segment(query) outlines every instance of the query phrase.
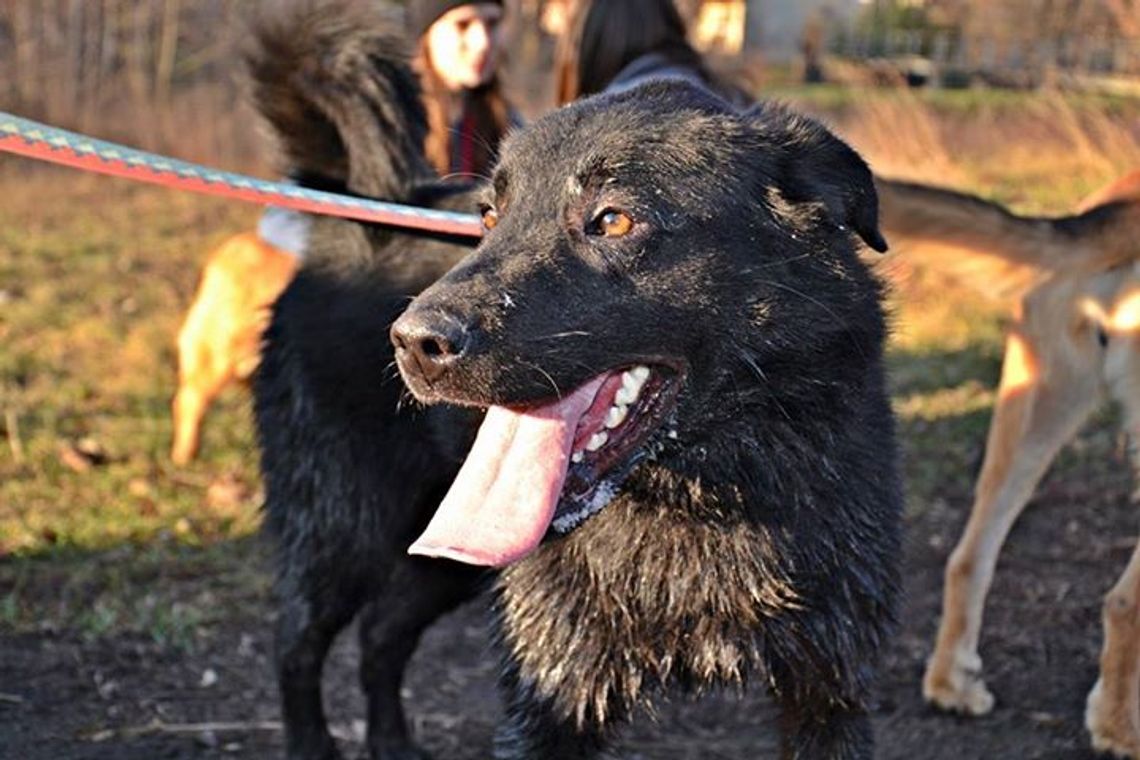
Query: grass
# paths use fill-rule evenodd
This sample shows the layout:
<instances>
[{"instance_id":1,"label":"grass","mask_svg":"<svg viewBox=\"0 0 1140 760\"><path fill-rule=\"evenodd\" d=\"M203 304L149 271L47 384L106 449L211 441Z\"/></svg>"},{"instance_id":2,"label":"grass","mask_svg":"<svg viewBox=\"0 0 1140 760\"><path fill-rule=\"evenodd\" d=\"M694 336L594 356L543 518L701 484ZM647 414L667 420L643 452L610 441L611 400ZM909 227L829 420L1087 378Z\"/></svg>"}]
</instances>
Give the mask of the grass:
<instances>
[{"instance_id":1,"label":"grass","mask_svg":"<svg viewBox=\"0 0 1140 760\"><path fill-rule=\"evenodd\" d=\"M1036 107L1043 101L1041 93L1033 90L995 89L980 87L953 89L928 88L867 90L838 84L805 84L784 82L764 91L763 95L795 102L799 105L815 107L832 113L854 108L871 100L914 99L945 114L976 117L995 112L1017 114ZM1076 110L1113 117L1133 117L1140 106L1133 98L1109 94L1072 92L1060 96Z\"/></svg>"},{"instance_id":2,"label":"grass","mask_svg":"<svg viewBox=\"0 0 1140 760\"><path fill-rule=\"evenodd\" d=\"M980 90L948 91L943 90L808 88L798 87L776 89L763 94L785 100L831 124L868 159L877 173L966 189L1012 206L1024 213L1061 213L1071 209L1078 199L1140 165L1140 101L1092 95L1054 93L1050 94Z\"/></svg>"},{"instance_id":3,"label":"grass","mask_svg":"<svg viewBox=\"0 0 1140 760\"><path fill-rule=\"evenodd\" d=\"M66 629L97 637L132 630L172 648L188 648L228 609L266 596L262 546L250 537L258 527L260 491L247 394L234 388L207 417L201 459L188 468L174 468L167 459L171 428L168 407L175 380L174 338L208 247L255 222L254 207L59 170L28 171L24 164L0 158L0 353L0 630ZM1134 105L1007 95L882 93L873 98L821 89L784 92L784 98L823 115L881 171L902 167L906 175L979 192L1027 212L1061 213L1097 185L1140 163L1140 149L1132 136ZM966 507L980 457L1000 366L1004 309L918 273L900 280L892 306L895 328L889 355L894 400L904 444L910 515L941 499ZM1102 414L1056 464L1051 478L1087 477L1101 466L1128 477L1117 458L1114 417ZM84 468L73 450L85 447L103 452L105 462Z\"/></svg>"},{"instance_id":4,"label":"grass","mask_svg":"<svg viewBox=\"0 0 1140 760\"><path fill-rule=\"evenodd\" d=\"M159 539L191 544L247 534L256 522L254 449L243 395L230 393L210 420L203 463L179 473L164 458L170 435L168 408L174 380L173 338L196 281L198 263L208 246L256 218L252 209L112 180L51 172L5 178L10 189L0 213L0 283L4 283L0 319L0 395L7 443L0 457L0 554L32 554L51 549L103 549L126 543L145 544ZM251 497L239 505L207 499L208 487L221 476L246 485ZM107 463L83 469L66 452L84 444L102 451Z\"/></svg>"},{"instance_id":5,"label":"grass","mask_svg":"<svg viewBox=\"0 0 1140 760\"><path fill-rule=\"evenodd\" d=\"M187 469L173 468L166 456L171 434L169 407L175 380L174 336L192 294L204 253L228 234L254 224L258 211L253 207L53 169L30 171L5 159L0 165L6 200L0 208L0 629L69 629L90 637L130 630L173 648L190 648L196 635L227 607L217 597L237 603L265 585L252 558L259 550L246 539L258 527L260 499L255 447L245 392L237 388L225 394L206 422L202 459ZM73 453L84 447L99 452L104 462L91 464Z\"/></svg>"},{"instance_id":6,"label":"grass","mask_svg":"<svg viewBox=\"0 0 1140 760\"><path fill-rule=\"evenodd\" d=\"M263 544L248 538L196 547L160 542L147 545L124 544L110 551L87 552L57 550L0 562L0 630L44 632L68 631L88 639L126 633L144 636L162 647L186 651L194 649L217 622L222 623L234 610L255 608L269 598Z\"/></svg>"}]
</instances>

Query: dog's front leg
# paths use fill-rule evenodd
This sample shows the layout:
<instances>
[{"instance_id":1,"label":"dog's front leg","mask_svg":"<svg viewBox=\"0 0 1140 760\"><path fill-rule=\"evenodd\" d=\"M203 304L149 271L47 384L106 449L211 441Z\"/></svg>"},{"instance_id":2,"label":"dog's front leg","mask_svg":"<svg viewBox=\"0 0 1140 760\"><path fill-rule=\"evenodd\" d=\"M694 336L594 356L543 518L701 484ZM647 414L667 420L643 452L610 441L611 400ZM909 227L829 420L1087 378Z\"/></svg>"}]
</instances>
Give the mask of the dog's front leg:
<instances>
[{"instance_id":1,"label":"dog's front leg","mask_svg":"<svg viewBox=\"0 0 1140 760\"><path fill-rule=\"evenodd\" d=\"M1086 723L1096 750L1140 760L1140 545L1138 543L1123 574L1105 598L1102 611L1104 640L1100 661L1100 675L1087 700ZM1129 436L1134 485L1133 501L1140 499L1140 344L1130 321L1127 327L1121 326L1110 338L1106 353L1105 372L1111 395L1122 407ZM1113 316L1122 320L1135 320L1132 298L1124 298L1119 313Z\"/></svg>"},{"instance_id":2,"label":"dog's front leg","mask_svg":"<svg viewBox=\"0 0 1140 760\"><path fill-rule=\"evenodd\" d=\"M1099 751L1140 760L1140 546L1138 544L1123 575L1105 598L1103 610L1104 634L1100 677L1089 696L1086 714L1086 725L1091 734L1093 746Z\"/></svg>"},{"instance_id":3,"label":"dog's front leg","mask_svg":"<svg viewBox=\"0 0 1140 760\"><path fill-rule=\"evenodd\" d=\"M1086 371L1093 358L1082 359L1076 350L1055 350L1055 336L1044 335L1032 309L1027 308L1023 325L1012 330L1007 342L998 397L990 427L982 471L976 487L975 501L965 531L946 565L942 615L937 641L923 680L924 698L944 708L978 716L991 711L994 701L982 678L978 644L985 602L1002 545L1052 459L1099 402L1102 395L1097 374Z\"/></svg>"},{"instance_id":4,"label":"dog's front leg","mask_svg":"<svg viewBox=\"0 0 1140 760\"><path fill-rule=\"evenodd\" d=\"M795 643L795 638L784 638L781 655L770 650L766 666L773 696L778 705L782 760L870 760L873 756L873 733L868 706L870 702L867 685L871 678L870 655L865 652L821 650L815 647L823 638L804 649ZM817 632L826 629L826 620L811 628ZM850 670L845 664L861 663L866 664ZM772 642L781 637L772 629ZM824 665L827 661L835 662L835 668Z\"/></svg>"},{"instance_id":5,"label":"dog's front leg","mask_svg":"<svg viewBox=\"0 0 1140 760\"><path fill-rule=\"evenodd\" d=\"M484 573L481 569L448 561L405 556L399 559L387 579L377 584L378 590L362 611L359 622L361 650L361 680L368 699L368 748L370 760L425 760L429 756L415 746L409 734L400 695L400 689L408 661L414 652L423 630L440 616L471 596Z\"/></svg>"},{"instance_id":6,"label":"dog's front leg","mask_svg":"<svg viewBox=\"0 0 1140 760\"><path fill-rule=\"evenodd\" d=\"M598 757L604 745L603 729L587 718L585 725L579 725L571 718L558 715L551 701L537 696L532 689L521 684L512 664L508 665L506 673L501 680L507 704L507 715L495 733L493 757L497 760L587 760Z\"/></svg>"},{"instance_id":7,"label":"dog's front leg","mask_svg":"<svg viewBox=\"0 0 1140 760\"><path fill-rule=\"evenodd\" d=\"M340 594L337 585L329 583L334 593L320 594L314 584L302 582L288 571L289 562L284 562L276 593L281 600L276 630L275 655L286 740L286 755L289 760L338 760L341 756L328 730L321 695L321 676L325 659L336 634L350 621L357 607L347 594Z\"/></svg>"},{"instance_id":8,"label":"dog's front leg","mask_svg":"<svg viewBox=\"0 0 1140 760\"><path fill-rule=\"evenodd\" d=\"M825 707L822 701L816 705L783 705L781 712L781 760L870 760L873 755L873 735L869 714L859 710L845 710L832 706Z\"/></svg>"}]
</instances>

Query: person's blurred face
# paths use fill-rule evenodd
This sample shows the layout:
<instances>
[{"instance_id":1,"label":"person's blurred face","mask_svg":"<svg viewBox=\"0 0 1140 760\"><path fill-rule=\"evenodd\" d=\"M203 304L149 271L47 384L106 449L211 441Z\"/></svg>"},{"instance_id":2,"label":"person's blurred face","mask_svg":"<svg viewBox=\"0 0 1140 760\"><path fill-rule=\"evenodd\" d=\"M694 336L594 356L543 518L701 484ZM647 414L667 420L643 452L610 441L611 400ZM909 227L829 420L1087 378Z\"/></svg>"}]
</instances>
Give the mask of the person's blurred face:
<instances>
[{"instance_id":1,"label":"person's blurred face","mask_svg":"<svg viewBox=\"0 0 1140 760\"><path fill-rule=\"evenodd\" d=\"M431 25L426 33L428 56L436 73L449 90L456 91L477 87L488 83L494 76L501 52L502 34L501 29L502 7L495 3L470 3L453 9L443 15Z\"/></svg>"},{"instance_id":2,"label":"person's blurred face","mask_svg":"<svg viewBox=\"0 0 1140 760\"><path fill-rule=\"evenodd\" d=\"M567 0L548 0L543 4L539 24L543 32L549 36L558 38L565 34L569 25L569 15L570 11Z\"/></svg>"}]
</instances>

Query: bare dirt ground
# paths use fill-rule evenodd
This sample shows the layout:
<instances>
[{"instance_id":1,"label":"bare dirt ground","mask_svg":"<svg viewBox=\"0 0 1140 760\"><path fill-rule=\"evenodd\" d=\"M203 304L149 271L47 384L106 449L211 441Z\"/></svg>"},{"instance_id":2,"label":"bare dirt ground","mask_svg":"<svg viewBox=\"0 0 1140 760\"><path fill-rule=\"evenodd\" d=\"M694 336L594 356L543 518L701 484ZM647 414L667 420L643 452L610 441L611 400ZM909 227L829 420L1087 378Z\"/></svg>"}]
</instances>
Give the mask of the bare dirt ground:
<instances>
[{"instance_id":1,"label":"bare dirt ground","mask_svg":"<svg viewBox=\"0 0 1140 760\"><path fill-rule=\"evenodd\" d=\"M1049 479L1010 539L991 597L982 644L989 680L1000 702L991 717L967 719L940 714L921 703L917 685L935 627L941 584L941 566L963 522L967 493L950 494L909 524L906 601L901 634L887 653L876 719L880 759L955 760L971 758L1091 759L1082 725L1085 695L1095 679L1099 641L1100 598L1126 562L1136 530L1135 510L1127 498L1127 477L1090 473L1087 481ZM250 595L211 624L188 652L156 643L152 637L132 635L90 636L49 630L0 636L0 757L26 760L279 757L281 741L269 654L271 606L264 594ZM486 758L499 706L494 688L494 662L486 647L481 606L474 602L431 629L415 660L405 691L418 737L441 760ZM761 693L739 697L723 693L692 702L680 698L663 707L656 720L643 715L624 736L620 755L629 759L773 757L772 711ZM351 634L346 634L335 650L326 675L326 699L347 756L359 755L362 707L354 671L356 653ZM247 540L232 547L238 561L265 568L265 547ZM191 569L174 583L209 584ZM51 573L44 575L43 595L53 594Z\"/></svg>"}]
</instances>

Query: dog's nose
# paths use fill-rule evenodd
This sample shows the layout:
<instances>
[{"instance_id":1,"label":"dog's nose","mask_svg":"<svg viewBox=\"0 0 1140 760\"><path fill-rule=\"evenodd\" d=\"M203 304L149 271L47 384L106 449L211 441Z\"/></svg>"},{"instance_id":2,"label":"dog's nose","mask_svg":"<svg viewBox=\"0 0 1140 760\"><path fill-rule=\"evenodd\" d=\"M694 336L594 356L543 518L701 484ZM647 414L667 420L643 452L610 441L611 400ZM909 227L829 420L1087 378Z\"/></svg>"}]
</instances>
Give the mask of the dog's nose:
<instances>
[{"instance_id":1,"label":"dog's nose","mask_svg":"<svg viewBox=\"0 0 1140 760\"><path fill-rule=\"evenodd\" d=\"M461 320L451 315L439 311L413 310L406 311L393 325L389 334L402 370L406 373L410 372L417 373L429 383L434 382L465 355L470 341L470 332Z\"/></svg>"}]
</instances>

